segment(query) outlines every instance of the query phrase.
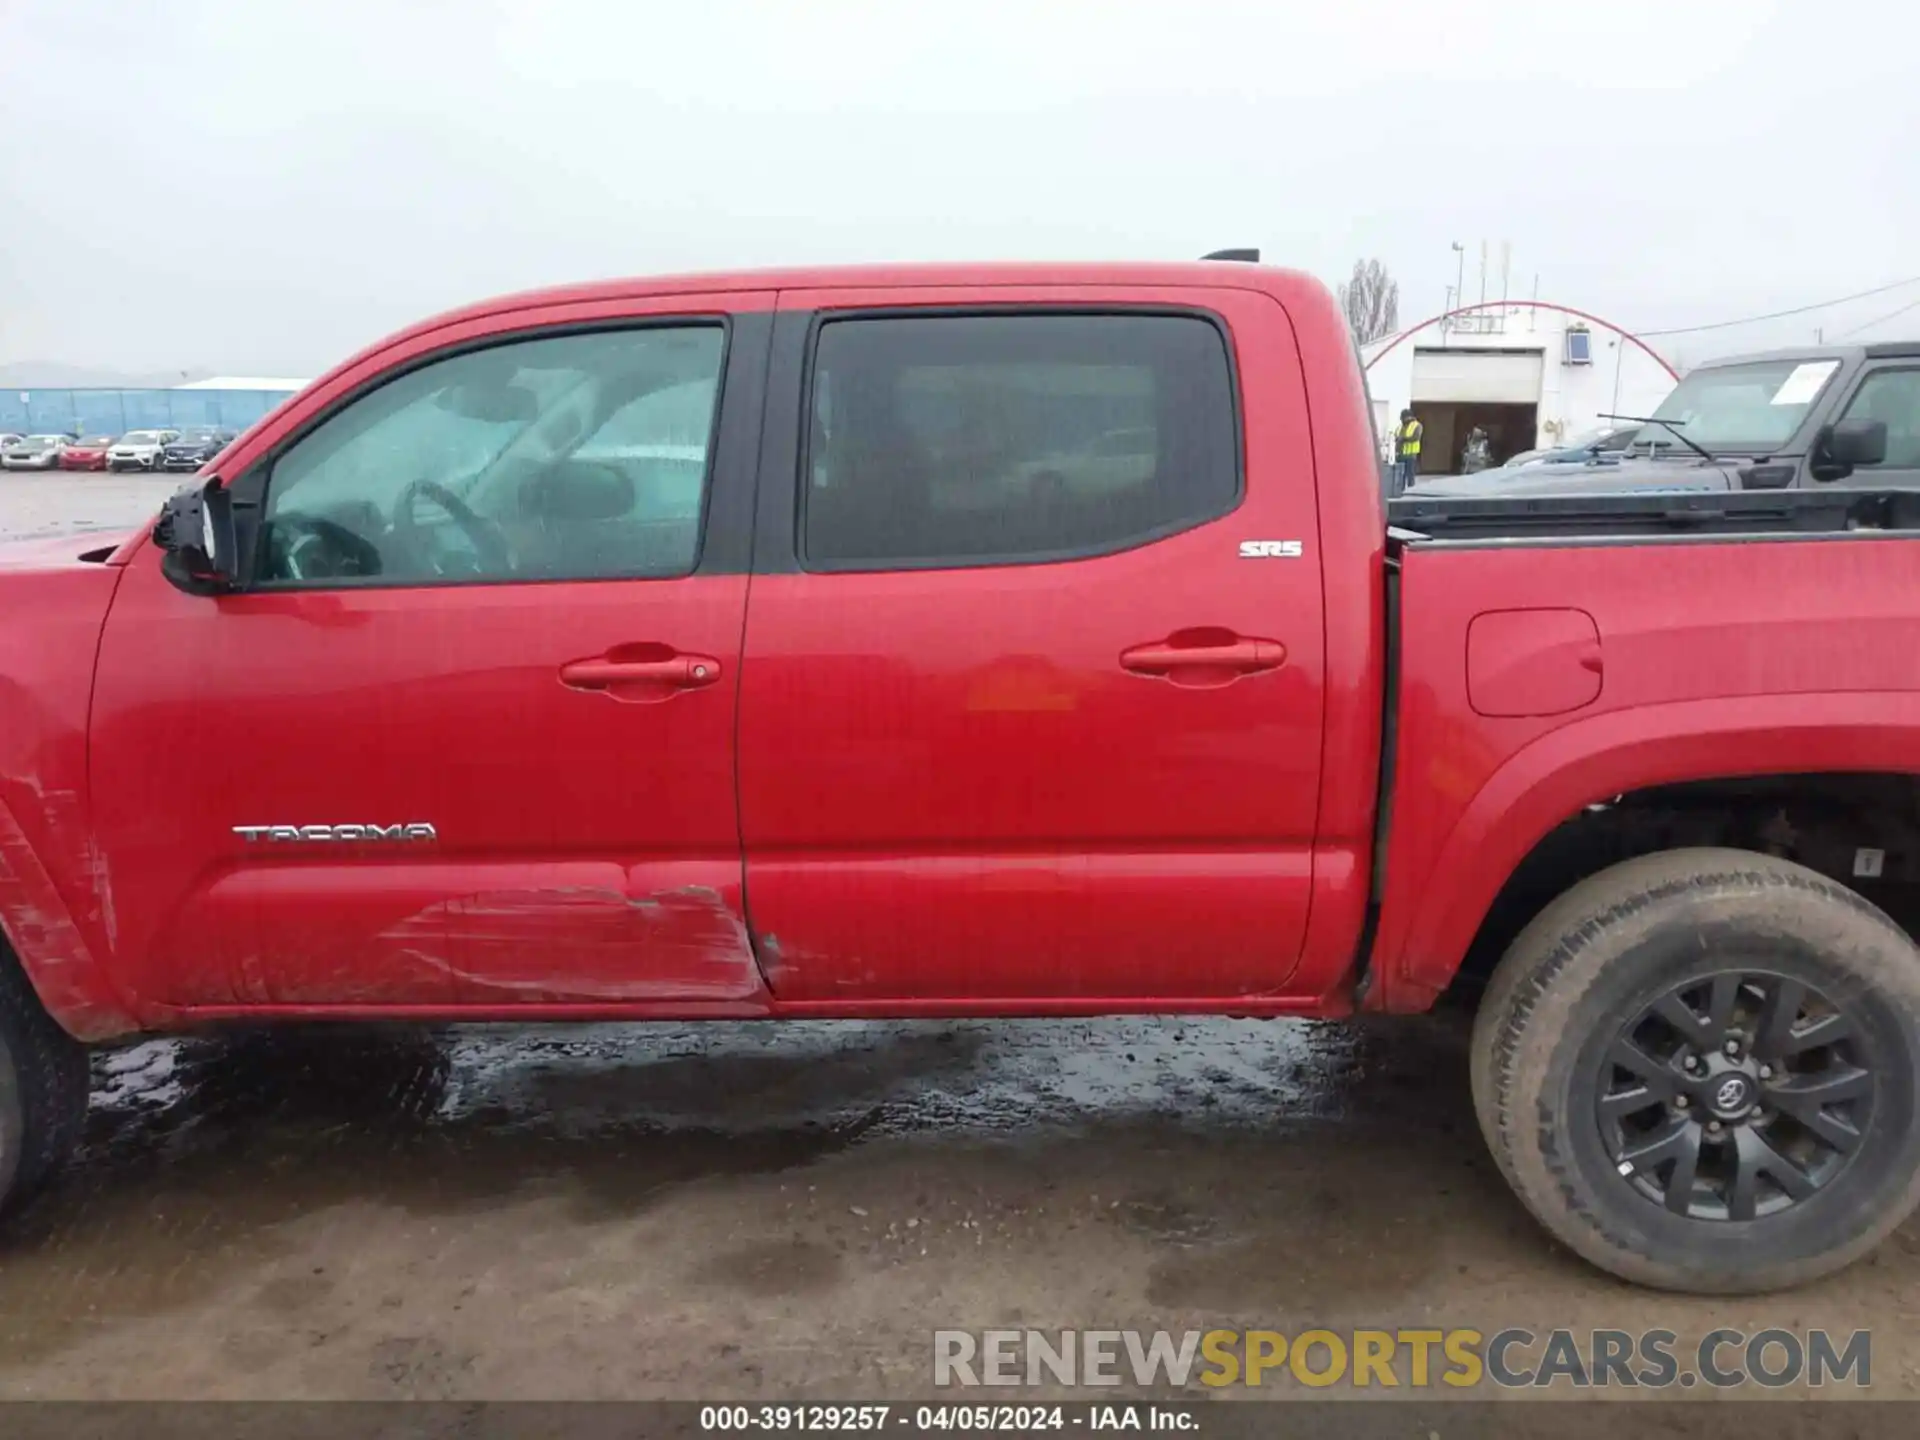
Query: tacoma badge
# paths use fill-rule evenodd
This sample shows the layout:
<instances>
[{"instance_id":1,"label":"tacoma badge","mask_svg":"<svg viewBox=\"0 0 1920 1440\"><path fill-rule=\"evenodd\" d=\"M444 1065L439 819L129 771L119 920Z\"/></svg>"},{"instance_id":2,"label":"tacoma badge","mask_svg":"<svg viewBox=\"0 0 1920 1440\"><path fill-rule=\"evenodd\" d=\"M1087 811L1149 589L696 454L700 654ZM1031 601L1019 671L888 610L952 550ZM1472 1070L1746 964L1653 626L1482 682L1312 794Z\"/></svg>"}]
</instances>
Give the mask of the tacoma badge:
<instances>
[{"instance_id":1,"label":"tacoma badge","mask_svg":"<svg viewBox=\"0 0 1920 1440\"><path fill-rule=\"evenodd\" d=\"M360 824L320 825L257 825L232 827L234 833L251 842L432 842L437 840L436 828L429 823L414 822L394 825Z\"/></svg>"}]
</instances>

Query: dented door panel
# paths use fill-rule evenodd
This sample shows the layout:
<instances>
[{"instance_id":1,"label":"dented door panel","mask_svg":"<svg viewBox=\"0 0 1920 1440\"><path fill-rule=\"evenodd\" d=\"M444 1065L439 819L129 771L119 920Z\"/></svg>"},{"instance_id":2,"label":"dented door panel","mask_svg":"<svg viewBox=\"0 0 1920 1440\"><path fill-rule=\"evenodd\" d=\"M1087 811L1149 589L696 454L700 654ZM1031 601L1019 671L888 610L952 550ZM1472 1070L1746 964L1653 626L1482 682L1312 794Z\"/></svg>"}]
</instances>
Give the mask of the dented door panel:
<instances>
[{"instance_id":1,"label":"dented door panel","mask_svg":"<svg viewBox=\"0 0 1920 1440\"><path fill-rule=\"evenodd\" d=\"M264 1007L486 1009L535 1005L741 1002L762 992L746 939L735 793L734 725L747 587L743 516L750 504L771 293L618 297L586 315L573 305L464 323L453 337L424 332L370 366L362 385L450 344L522 336L529 327L726 314L730 335L711 455L703 547L691 575L654 579L559 579L267 589L211 597L183 594L166 581L150 543L133 552L102 640L89 750L102 869L111 879L114 962L129 992L166 1011ZM306 396L274 421L291 437L337 404L350 376ZM661 654L689 657L682 675Z\"/></svg>"}]
</instances>

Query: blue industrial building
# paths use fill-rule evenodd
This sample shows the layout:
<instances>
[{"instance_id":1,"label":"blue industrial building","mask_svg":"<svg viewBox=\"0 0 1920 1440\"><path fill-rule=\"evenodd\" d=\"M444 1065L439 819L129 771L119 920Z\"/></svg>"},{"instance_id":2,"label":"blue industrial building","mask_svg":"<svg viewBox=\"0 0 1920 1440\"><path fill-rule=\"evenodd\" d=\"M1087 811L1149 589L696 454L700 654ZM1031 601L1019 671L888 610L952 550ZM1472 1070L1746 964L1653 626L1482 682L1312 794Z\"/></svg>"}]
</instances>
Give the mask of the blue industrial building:
<instances>
[{"instance_id":1,"label":"blue industrial building","mask_svg":"<svg viewBox=\"0 0 1920 1440\"><path fill-rule=\"evenodd\" d=\"M149 389L61 388L0 390L0 431L26 434L119 435L138 429L179 429L191 426L212 426L237 431L253 423L289 397L298 388L290 384L282 387L251 389L194 386Z\"/></svg>"}]
</instances>

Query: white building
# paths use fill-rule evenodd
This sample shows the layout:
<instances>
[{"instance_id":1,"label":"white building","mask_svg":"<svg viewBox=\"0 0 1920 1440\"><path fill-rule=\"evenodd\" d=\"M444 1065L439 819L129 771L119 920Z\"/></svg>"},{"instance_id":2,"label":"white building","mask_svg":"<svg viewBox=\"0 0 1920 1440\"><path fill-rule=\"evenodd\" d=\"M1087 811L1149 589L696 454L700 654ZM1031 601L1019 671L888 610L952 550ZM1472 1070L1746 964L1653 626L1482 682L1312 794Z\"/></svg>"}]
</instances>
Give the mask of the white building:
<instances>
[{"instance_id":1,"label":"white building","mask_svg":"<svg viewBox=\"0 0 1920 1440\"><path fill-rule=\"evenodd\" d=\"M1424 425L1422 473L1457 473L1468 433L1476 424L1487 431L1495 464L1518 452L1568 443L1576 437L1611 425L1603 414L1649 415L1676 383L1676 376L1640 342L1600 320L1542 302L1492 302L1460 311L1362 349L1378 434L1390 440L1402 409L1411 408Z\"/></svg>"},{"instance_id":2,"label":"white building","mask_svg":"<svg viewBox=\"0 0 1920 1440\"><path fill-rule=\"evenodd\" d=\"M302 389L310 382L306 380L281 377L217 376L206 379L171 387L178 390L283 391L291 393Z\"/></svg>"}]
</instances>

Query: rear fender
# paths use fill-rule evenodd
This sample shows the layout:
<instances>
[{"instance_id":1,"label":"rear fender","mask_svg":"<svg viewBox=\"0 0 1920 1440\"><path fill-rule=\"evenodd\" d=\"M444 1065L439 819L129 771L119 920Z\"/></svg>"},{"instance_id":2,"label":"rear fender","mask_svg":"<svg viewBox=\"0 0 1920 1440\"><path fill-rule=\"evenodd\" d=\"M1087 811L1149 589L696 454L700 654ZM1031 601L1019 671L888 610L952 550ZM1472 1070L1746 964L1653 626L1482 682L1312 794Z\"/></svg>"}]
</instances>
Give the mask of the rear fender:
<instances>
[{"instance_id":1,"label":"rear fender","mask_svg":"<svg viewBox=\"0 0 1920 1440\"><path fill-rule=\"evenodd\" d=\"M1543 837L1588 806L1652 786L1773 774L1859 772L1920 773L1920 696L1906 691L1745 696L1654 705L1610 712L1554 729L1514 753L1486 778L1432 855L1420 854L1421 836L1400 832L1389 838L1387 891L1375 964L1382 983L1369 998L1369 1008L1418 1011L1430 1005L1451 981L1504 883Z\"/></svg>"}]
</instances>

